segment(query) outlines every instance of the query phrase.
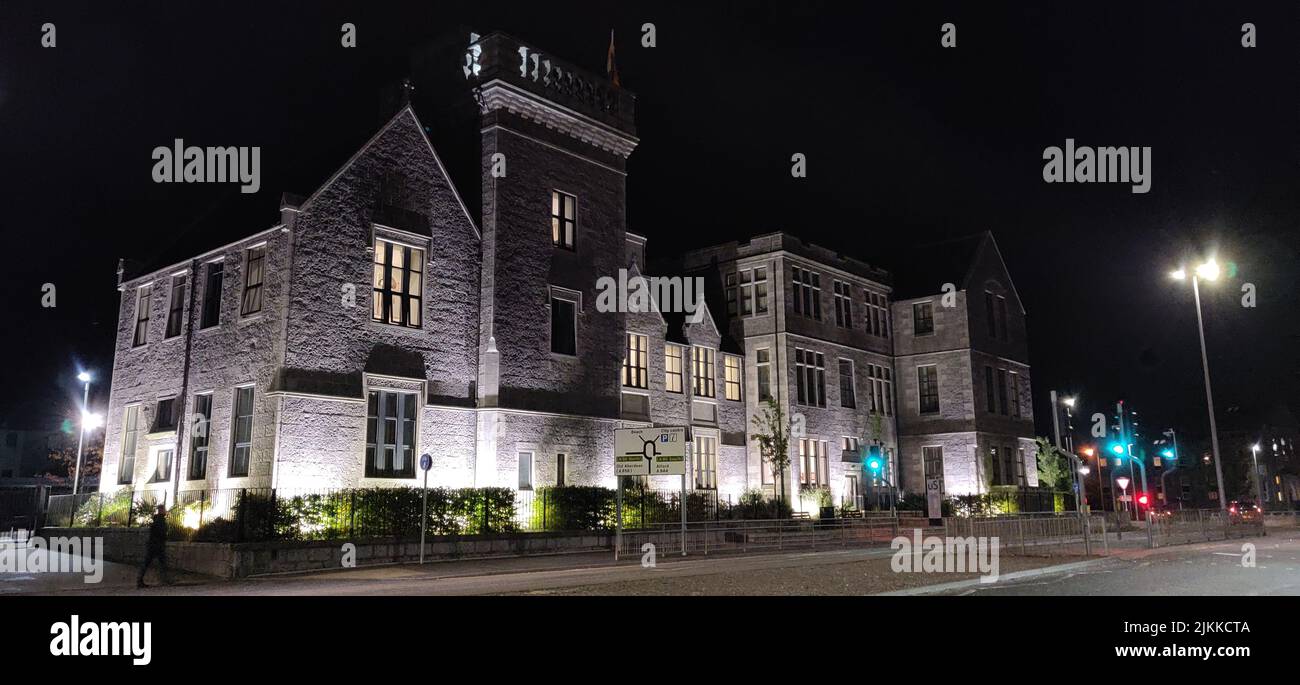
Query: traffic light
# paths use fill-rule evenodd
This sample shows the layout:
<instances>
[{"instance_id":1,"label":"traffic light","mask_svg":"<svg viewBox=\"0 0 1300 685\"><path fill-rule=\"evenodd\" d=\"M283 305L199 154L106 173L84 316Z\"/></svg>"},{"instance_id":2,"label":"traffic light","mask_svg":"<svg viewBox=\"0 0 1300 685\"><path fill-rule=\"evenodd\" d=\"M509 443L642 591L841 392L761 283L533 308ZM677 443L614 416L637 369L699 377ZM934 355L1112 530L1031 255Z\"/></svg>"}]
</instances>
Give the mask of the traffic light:
<instances>
[{"instance_id":1,"label":"traffic light","mask_svg":"<svg viewBox=\"0 0 1300 685\"><path fill-rule=\"evenodd\" d=\"M1125 448L1122 444L1118 443L1112 443L1109 448L1111 452L1117 455L1122 457L1125 453Z\"/></svg>"},{"instance_id":2,"label":"traffic light","mask_svg":"<svg viewBox=\"0 0 1300 685\"><path fill-rule=\"evenodd\" d=\"M878 445L870 445L867 449L867 457L865 465L874 475L879 476L883 465L883 461L881 455L881 447Z\"/></svg>"},{"instance_id":3,"label":"traffic light","mask_svg":"<svg viewBox=\"0 0 1300 685\"><path fill-rule=\"evenodd\" d=\"M1161 453L1162 456L1167 459L1174 459L1175 455L1172 449L1164 449Z\"/></svg>"},{"instance_id":4,"label":"traffic light","mask_svg":"<svg viewBox=\"0 0 1300 685\"><path fill-rule=\"evenodd\" d=\"M1143 506L1147 506L1149 502L1149 498L1147 494L1143 493L1138 496L1137 501L1139 505Z\"/></svg>"}]
</instances>

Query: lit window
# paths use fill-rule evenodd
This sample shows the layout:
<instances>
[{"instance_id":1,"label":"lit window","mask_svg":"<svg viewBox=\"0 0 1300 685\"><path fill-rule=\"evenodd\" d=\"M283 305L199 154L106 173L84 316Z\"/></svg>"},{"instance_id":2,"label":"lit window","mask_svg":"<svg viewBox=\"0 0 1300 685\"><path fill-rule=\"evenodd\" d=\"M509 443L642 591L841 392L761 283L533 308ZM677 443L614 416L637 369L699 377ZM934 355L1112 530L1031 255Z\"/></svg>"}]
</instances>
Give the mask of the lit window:
<instances>
[{"instance_id":1,"label":"lit window","mask_svg":"<svg viewBox=\"0 0 1300 685\"><path fill-rule=\"evenodd\" d=\"M151 482L168 482L170 479L171 468L175 450L168 449L157 452L157 460Z\"/></svg>"},{"instance_id":2,"label":"lit window","mask_svg":"<svg viewBox=\"0 0 1300 685\"><path fill-rule=\"evenodd\" d=\"M828 458L826 441L822 441L810 439L799 439L800 483L806 486L824 486L828 484Z\"/></svg>"},{"instance_id":3,"label":"lit window","mask_svg":"<svg viewBox=\"0 0 1300 685\"><path fill-rule=\"evenodd\" d=\"M724 393L727 400L739 401L742 397L741 390L741 363L739 357L732 355L724 355Z\"/></svg>"},{"instance_id":4,"label":"lit window","mask_svg":"<svg viewBox=\"0 0 1300 685\"><path fill-rule=\"evenodd\" d=\"M570 250L575 250L576 218L576 197L559 191L552 191L552 229L553 245Z\"/></svg>"},{"instance_id":5,"label":"lit window","mask_svg":"<svg viewBox=\"0 0 1300 685\"><path fill-rule=\"evenodd\" d=\"M695 489L705 489L712 490L717 488L717 438L709 436L697 435L694 443L693 476Z\"/></svg>"},{"instance_id":6,"label":"lit window","mask_svg":"<svg viewBox=\"0 0 1300 685\"><path fill-rule=\"evenodd\" d=\"M533 452L518 452L518 490L533 490Z\"/></svg>"},{"instance_id":7,"label":"lit window","mask_svg":"<svg viewBox=\"0 0 1300 685\"><path fill-rule=\"evenodd\" d=\"M191 446L188 476L190 480L200 480L205 478L210 439L210 435L212 400L212 394L200 394L195 396L194 423L190 426L191 434Z\"/></svg>"},{"instance_id":8,"label":"lit window","mask_svg":"<svg viewBox=\"0 0 1300 685\"><path fill-rule=\"evenodd\" d=\"M374 249L372 312L372 320L401 326L417 328L421 326L422 318L423 268L425 260L425 254L423 249L400 244L376 238Z\"/></svg>"},{"instance_id":9,"label":"lit window","mask_svg":"<svg viewBox=\"0 0 1300 685\"><path fill-rule=\"evenodd\" d=\"M700 397L715 398L715 353L713 349L696 346L692 349L693 363L693 394Z\"/></svg>"},{"instance_id":10,"label":"lit window","mask_svg":"<svg viewBox=\"0 0 1300 685\"><path fill-rule=\"evenodd\" d=\"M648 384L648 336L629 333L627 337L627 347L623 367L623 387L646 389Z\"/></svg>"},{"instance_id":11,"label":"lit window","mask_svg":"<svg viewBox=\"0 0 1300 685\"><path fill-rule=\"evenodd\" d=\"M133 482L137 446L139 410L139 404L126 407L123 424L123 435L118 484L129 484Z\"/></svg>"},{"instance_id":12,"label":"lit window","mask_svg":"<svg viewBox=\"0 0 1300 685\"><path fill-rule=\"evenodd\" d=\"M683 379L684 350L681 346L668 343L665 347L665 389L669 392L679 393L683 392L684 377Z\"/></svg>"},{"instance_id":13,"label":"lit window","mask_svg":"<svg viewBox=\"0 0 1300 685\"><path fill-rule=\"evenodd\" d=\"M770 350L765 348L756 350L756 368L758 388L758 397L759 401L766 401L772 397L771 390L771 371Z\"/></svg>"}]
</instances>

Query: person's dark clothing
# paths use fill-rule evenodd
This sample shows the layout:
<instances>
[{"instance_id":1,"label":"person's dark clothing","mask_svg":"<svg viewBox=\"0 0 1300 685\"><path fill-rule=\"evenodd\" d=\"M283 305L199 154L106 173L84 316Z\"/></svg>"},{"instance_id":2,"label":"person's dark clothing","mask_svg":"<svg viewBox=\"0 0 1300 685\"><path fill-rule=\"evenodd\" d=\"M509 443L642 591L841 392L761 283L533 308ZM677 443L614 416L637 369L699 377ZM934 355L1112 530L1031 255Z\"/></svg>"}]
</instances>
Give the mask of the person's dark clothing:
<instances>
[{"instance_id":1,"label":"person's dark clothing","mask_svg":"<svg viewBox=\"0 0 1300 685\"><path fill-rule=\"evenodd\" d=\"M157 559L159 566L160 578L164 584L169 584L166 554L167 521L164 514L154 514L150 527L145 558L140 570L136 585L143 587L145 574L152 562Z\"/></svg>"}]
</instances>

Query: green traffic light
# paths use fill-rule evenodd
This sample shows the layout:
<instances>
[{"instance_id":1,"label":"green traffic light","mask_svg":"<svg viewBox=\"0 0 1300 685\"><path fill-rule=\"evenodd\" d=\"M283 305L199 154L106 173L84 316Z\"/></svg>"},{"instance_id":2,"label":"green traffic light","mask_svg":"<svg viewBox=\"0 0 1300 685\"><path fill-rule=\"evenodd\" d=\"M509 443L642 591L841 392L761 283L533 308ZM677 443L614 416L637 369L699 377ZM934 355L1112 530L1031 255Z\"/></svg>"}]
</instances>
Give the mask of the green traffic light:
<instances>
[{"instance_id":1,"label":"green traffic light","mask_svg":"<svg viewBox=\"0 0 1300 685\"><path fill-rule=\"evenodd\" d=\"M1164 449L1161 453L1163 457L1170 459L1174 458L1174 454L1172 450L1168 449Z\"/></svg>"},{"instance_id":2,"label":"green traffic light","mask_svg":"<svg viewBox=\"0 0 1300 685\"><path fill-rule=\"evenodd\" d=\"M877 459L872 459L868 461L868 466L871 471L876 471L880 470L881 466L881 462Z\"/></svg>"},{"instance_id":3,"label":"green traffic light","mask_svg":"<svg viewBox=\"0 0 1300 685\"><path fill-rule=\"evenodd\" d=\"M1111 445L1111 450L1114 454L1122 456L1125 452L1125 447L1117 443Z\"/></svg>"}]
</instances>

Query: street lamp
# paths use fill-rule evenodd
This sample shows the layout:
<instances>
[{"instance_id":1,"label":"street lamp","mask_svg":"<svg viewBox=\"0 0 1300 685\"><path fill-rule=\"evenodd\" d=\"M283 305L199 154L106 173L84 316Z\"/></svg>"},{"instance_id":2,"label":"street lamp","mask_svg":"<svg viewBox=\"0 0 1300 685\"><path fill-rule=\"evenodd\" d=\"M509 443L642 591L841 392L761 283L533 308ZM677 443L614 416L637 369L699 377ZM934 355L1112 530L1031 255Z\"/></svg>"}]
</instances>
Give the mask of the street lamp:
<instances>
[{"instance_id":1,"label":"street lamp","mask_svg":"<svg viewBox=\"0 0 1300 685\"><path fill-rule=\"evenodd\" d=\"M1257 442L1251 446L1253 464L1256 487L1256 504L1261 505L1267 501L1262 489L1262 483L1260 479L1260 472L1258 466L1257 456L1261 445Z\"/></svg>"},{"instance_id":2,"label":"street lamp","mask_svg":"<svg viewBox=\"0 0 1300 685\"><path fill-rule=\"evenodd\" d=\"M76 464L74 471L74 482L73 495L78 494L80 470L85 434L86 430L97 428L102 421L102 417L94 418L99 416L89 412L88 405L88 395L92 377L89 372L84 370L78 373L77 377L84 385L81 428L79 435Z\"/></svg>"},{"instance_id":3,"label":"street lamp","mask_svg":"<svg viewBox=\"0 0 1300 685\"><path fill-rule=\"evenodd\" d=\"M1213 403L1211 385L1199 293L1199 280L1216 281L1220 274L1220 268L1212 257L1211 259L1195 268L1192 280L1197 316L1198 330L1202 360L1211 436L1211 443L1218 484L1218 493L1221 510L1226 510L1227 505L1224 491L1223 478ZM1188 276L1182 267L1169 275L1176 280L1183 280Z\"/></svg>"}]
</instances>

